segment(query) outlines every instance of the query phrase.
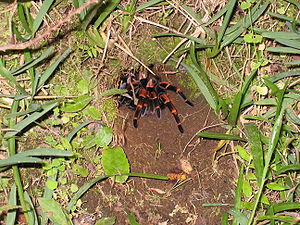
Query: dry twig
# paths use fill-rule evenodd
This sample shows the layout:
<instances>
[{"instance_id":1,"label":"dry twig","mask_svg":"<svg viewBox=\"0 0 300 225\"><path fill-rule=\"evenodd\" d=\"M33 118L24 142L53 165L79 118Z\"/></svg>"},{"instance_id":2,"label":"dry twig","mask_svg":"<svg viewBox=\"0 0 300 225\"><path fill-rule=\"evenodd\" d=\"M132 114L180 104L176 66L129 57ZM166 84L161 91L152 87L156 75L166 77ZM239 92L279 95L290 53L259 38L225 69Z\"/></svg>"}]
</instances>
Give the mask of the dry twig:
<instances>
[{"instance_id":1,"label":"dry twig","mask_svg":"<svg viewBox=\"0 0 300 225\"><path fill-rule=\"evenodd\" d=\"M0 51L15 50L22 50L27 48L36 44L41 40L49 35L53 32L60 28L64 23L70 22L72 17L77 14L78 14L83 10L89 6L95 3L97 3L100 1L98 0L90 0L78 8L70 12L68 16L64 19L59 22L58 24L50 26L46 31L35 38L27 42L16 44L9 44L1 46L0 47Z\"/></svg>"}]
</instances>

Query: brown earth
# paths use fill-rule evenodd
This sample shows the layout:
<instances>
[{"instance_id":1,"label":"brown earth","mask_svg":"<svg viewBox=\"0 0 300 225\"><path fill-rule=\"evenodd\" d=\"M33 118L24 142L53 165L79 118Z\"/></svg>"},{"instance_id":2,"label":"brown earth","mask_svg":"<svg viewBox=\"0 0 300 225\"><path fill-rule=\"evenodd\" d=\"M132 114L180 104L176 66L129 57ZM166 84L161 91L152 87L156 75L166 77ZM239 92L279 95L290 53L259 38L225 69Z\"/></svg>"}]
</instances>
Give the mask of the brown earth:
<instances>
[{"instance_id":1,"label":"brown earth","mask_svg":"<svg viewBox=\"0 0 300 225\"><path fill-rule=\"evenodd\" d=\"M117 216L117 224L128 224L127 213L134 213L139 224L193 224L200 225L221 224L221 214L230 209L233 202L233 196L231 190L235 188L232 183L235 177L235 170L233 161L230 156L222 157L213 170L212 162L214 149L218 142L211 140L201 140L193 135L207 127L206 132L223 132L219 125L220 121L215 116L203 97L194 100L195 107L188 106L174 93L168 93L176 107L183 122L184 134L180 133L172 115L167 108L163 110L161 119L157 119L155 115L143 117L139 120L137 129L132 126L132 119L134 112L123 105L120 109L121 117L126 118L124 130L126 143L123 147L130 162L132 172L162 175L173 173L180 174L186 167L182 167L181 160L185 160L191 165L193 170L187 175L187 179L175 188L176 181L166 181L138 178L131 178L124 184L118 184L108 180L97 185L101 189L100 194L93 191L86 194L82 200L87 202L83 207L88 209L91 213L95 213L95 207L99 217ZM201 206L205 203L226 203L230 206L208 207ZM178 86L177 79L174 75L164 79Z\"/></svg>"}]
</instances>

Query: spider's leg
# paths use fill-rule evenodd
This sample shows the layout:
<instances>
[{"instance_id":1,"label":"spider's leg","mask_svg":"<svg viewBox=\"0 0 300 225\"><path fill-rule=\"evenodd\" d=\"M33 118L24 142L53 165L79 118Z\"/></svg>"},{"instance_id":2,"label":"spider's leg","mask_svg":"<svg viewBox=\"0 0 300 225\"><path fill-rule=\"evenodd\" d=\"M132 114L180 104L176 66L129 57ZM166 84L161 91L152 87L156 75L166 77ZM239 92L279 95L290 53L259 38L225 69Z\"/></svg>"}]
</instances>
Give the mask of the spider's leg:
<instances>
[{"instance_id":1,"label":"spider's leg","mask_svg":"<svg viewBox=\"0 0 300 225\"><path fill-rule=\"evenodd\" d=\"M180 95L186 104L191 105L189 106L194 106L194 104L193 103L189 101L180 88L177 88L176 86L169 84L171 83L165 82L160 82L159 85L159 87L163 89L172 91Z\"/></svg>"},{"instance_id":2,"label":"spider's leg","mask_svg":"<svg viewBox=\"0 0 300 225\"><path fill-rule=\"evenodd\" d=\"M133 125L136 129L138 126L138 119L140 119L140 118L143 113L145 109L145 100L147 97L147 90L144 88L140 88L138 95L138 102L136 108L136 109L133 120Z\"/></svg>"},{"instance_id":3,"label":"spider's leg","mask_svg":"<svg viewBox=\"0 0 300 225\"><path fill-rule=\"evenodd\" d=\"M157 118L159 118L160 120L161 116L161 107L160 109L159 99L157 93L155 91L151 91L150 94L150 99L153 103L154 108L156 112Z\"/></svg>"},{"instance_id":4,"label":"spider's leg","mask_svg":"<svg viewBox=\"0 0 300 225\"><path fill-rule=\"evenodd\" d=\"M175 107L172 103L170 99L166 93L164 93L160 95L160 99L162 100L163 104L167 105L168 108L173 115L177 124L178 128L181 133L184 133L183 127L182 127L180 119L178 115L177 109Z\"/></svg>"}]
</instances>

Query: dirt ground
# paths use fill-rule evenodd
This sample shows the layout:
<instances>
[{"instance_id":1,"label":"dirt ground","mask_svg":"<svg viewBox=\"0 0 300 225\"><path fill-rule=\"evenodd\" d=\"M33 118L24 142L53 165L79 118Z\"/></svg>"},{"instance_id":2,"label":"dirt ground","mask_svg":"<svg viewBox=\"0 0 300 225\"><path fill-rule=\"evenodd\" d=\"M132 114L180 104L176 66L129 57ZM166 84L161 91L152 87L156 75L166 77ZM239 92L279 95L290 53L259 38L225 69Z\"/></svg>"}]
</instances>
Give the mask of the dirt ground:
<instances>
[{"instance_id":1,"label":"dirt ground","mask_svg":"<svg viewBox=\"0 0 300 225\"><path fill-rule=\"evenodd\" d=\"M182 119L185 132L181 134L171 113L166 108L162 112L162 118L158 119L153 115L143 117L139 120L137 129L132 126L133 111L124 106L120 108L121 117L125 119L125 125L123 129L126 143L123 147L130 162L132 172L165 175L169 173L180 174L185 167L180 163L183 159L192 167L192 171L187 175L187 179L175 188L176 181L166 181L136 178L131 178L124 184L118 184L108 180L97 185L101 194L97 193L97 199L93 190L88 193L82 199L86 203L83 208L87 208L92 213L96 210L100 217L117 216L117 224L128 224L126 213L134 213L139 224L193 224L202 225L221 224L221 216L233 203L233 196L231 190L235 189L232 183L236 174L233 161L230 156L222 157L214 171L212 166L213 150L217 146L217 141L209 140L201 140L197 137L192 138L198 131L206 127L205 132L222 132L221 126L214 126L220 123L202 96L193 101L194 107L186 105L179 96L174 93L169 94ZM229 204L229 206L209 207L201 206L205 203L220 203ZM170 81L174 85L179 86L175 75L170 76L162 79Z\"/></svg>"}]
</instances>

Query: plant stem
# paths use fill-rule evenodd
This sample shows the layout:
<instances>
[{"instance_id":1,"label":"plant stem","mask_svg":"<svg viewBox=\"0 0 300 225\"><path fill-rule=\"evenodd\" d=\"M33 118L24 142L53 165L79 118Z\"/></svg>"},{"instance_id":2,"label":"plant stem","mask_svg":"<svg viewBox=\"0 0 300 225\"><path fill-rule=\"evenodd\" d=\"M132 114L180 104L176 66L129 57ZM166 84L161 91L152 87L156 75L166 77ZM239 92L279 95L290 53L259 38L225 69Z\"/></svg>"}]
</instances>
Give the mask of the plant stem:
<instances>
[{"instance_id":1,"label":"plant stem","mask_svg":"<svg viewBox=\"0 0 300 225\"><path fill-rule=\"evenodd\" d=\"M15 166L12 166L14 178L18 193L20 203L22 207L27 224L31 224L29 222L29 217L24 196L24 192L23 188L22 183L20 172L18 165L13 165ZM16 140L14 136L8 139L9 156L12 156L16 154ZM14 100L12 105L11 112L12 113L16 113L19 105L19 101ZM9 128L13 128L13 127L16 123L16 118L14 117L9 120Z\"/></svg>"}]
</instances>

